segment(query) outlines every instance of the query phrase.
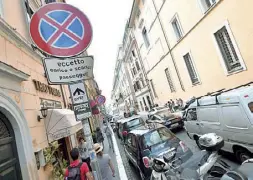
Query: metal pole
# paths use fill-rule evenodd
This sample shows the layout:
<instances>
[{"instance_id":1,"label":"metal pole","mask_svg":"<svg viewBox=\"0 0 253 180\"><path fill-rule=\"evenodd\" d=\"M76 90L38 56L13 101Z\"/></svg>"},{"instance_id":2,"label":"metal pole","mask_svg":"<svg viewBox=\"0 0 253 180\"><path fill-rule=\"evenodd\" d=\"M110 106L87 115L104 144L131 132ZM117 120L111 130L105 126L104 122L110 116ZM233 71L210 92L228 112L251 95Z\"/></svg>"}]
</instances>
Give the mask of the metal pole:
<instances>
[{"instance_id":1,"label":"metal pole","mask_svg":"<svg viewBox=\"0 0 253 180\"><path fill-rule=\"evenodd\" d=\"M96 154L93 148L93 141L91 132L91 128L89 123L89 119L84 119L82 122L84 135L88 146L88 149L91 161L91 165L92 167L93 173L95 180L102 180L101 174L100 171L100 167L99 167L97 159Z\"/></svg>"},{"instance_id":2,"label":"metal pole","mask_svg":"<svg viewBox=\"0 0 253 180\"><path fill-rule=\"evenodd\" d=\"M168 53L167 54L170 54L174 67L176 71L177 76L179 80L180 85L182 90L185 91L185 90L180 74L175 60L174 56L171 51L171 47L170 46L169 41L165 32L165 29L164 28L161 20L159 14L162 8L166 1L164 1L159 11L158 10L154 1L155 0L152 0L152 2L154 6L156 12L157 18L161 27L162 32L164 36L168 49ZM168 55L164 55L166 56Z\"/></svg>"}]
</instances>

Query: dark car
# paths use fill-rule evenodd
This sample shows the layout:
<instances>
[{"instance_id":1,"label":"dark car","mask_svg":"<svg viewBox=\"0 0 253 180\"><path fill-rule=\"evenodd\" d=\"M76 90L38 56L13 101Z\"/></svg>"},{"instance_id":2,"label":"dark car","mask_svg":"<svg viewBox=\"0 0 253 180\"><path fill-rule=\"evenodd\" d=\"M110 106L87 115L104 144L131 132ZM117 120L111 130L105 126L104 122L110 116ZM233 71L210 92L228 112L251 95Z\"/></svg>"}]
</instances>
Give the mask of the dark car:
<instances>
[{"instance_id":1,"label":"dark car","mask_svg":"<svg viewBox=\"0 0 253 180\"><path fill-rule=\"evenodd\" d=\"M142 179L149 179L152 171L152 169L144 165L143 158L146 157L152 158L159 157L165 157L169 156L173 151L175 160L180 157L180 161L183 162L187 161L192 155L192 153L190 149L165 126L158 124L156 124L153 128L141 127L134 130L128 133L126 140L125 149L126 156L130 163L132 163L139 171Z\"/></svg>"},{"instance_id":2,"label":"dark car","mask_svg":"<svg viewBox=\"0 0 253 180\"><path fill-rule=\"evenodd\" d=\"M144 126L145 124L145 122L142 117L138 115L134 115L134 116L127 118L124 119L119 121L118 128L118 133L119 137L123 139L130 131L135 129L141 126Z\"/></svg>"},{"instance_id":3,"label":"dark car","mask_svg":"<svg viewBox=\"0 0 253 180\"><path fill-rule=\"evenodd\" d=\"M163 125L169 128L169 129L182 128L183 128L184 124L184 122L182 118L179 113L171 113L168 111L161 111L149 116L149 119L145 122L150 123L158 123Z\"/></svg>"}]
</instances>

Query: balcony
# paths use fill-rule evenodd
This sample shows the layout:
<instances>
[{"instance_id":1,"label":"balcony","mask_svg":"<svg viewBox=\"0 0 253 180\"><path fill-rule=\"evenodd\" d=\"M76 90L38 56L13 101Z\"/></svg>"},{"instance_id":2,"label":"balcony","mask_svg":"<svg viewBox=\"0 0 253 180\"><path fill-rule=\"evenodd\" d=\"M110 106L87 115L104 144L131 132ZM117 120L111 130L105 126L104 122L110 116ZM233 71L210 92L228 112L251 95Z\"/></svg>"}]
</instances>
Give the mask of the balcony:
<instances>
[{"instance_id":1,"label":"balcony","mask_svg":"<svg viewBox=\"0 0 253 180\"><path fill-rule=\"evenodd\" d=\"M145 87L135 92L135 96L138 97L143 95L148 92L148 86L145 86Z\"/></svg>"}]
</instances>

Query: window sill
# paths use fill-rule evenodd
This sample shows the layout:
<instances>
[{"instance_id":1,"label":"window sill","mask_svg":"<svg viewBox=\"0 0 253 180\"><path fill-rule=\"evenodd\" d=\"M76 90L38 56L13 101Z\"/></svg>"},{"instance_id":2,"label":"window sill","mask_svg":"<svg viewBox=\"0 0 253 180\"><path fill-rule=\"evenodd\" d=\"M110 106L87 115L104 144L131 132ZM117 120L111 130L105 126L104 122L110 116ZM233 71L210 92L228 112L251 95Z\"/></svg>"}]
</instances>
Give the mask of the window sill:
<instances>
[{"instance_id":1,"label":"window sill","mask_svg":"<svg viewBox=\"0 0 253 180\"><path fill-rule=\"evenodd\" d=\"M242 67L228 72L227 71L227 76L229 76L240 73L243 71L244 71L246 70Z\"/></svg>"},{"instance_id":2,"label":"window sill","mask_svg":"<svg viewBox=\"0 0 253 180\"><path fill-rule=\"evenodd\" d=\"M192 83L192 87L194 87L202 84L199 80L198 82Z\"/></svg>"}]
</instances>

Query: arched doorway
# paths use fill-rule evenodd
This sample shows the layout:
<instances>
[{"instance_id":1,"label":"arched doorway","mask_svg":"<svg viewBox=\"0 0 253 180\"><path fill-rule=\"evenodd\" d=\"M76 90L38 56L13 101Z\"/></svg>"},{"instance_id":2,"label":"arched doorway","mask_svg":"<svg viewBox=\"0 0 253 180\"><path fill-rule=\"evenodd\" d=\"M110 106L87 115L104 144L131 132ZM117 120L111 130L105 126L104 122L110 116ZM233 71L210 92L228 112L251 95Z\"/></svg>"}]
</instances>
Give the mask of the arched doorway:
<instances>
[{"instance_id":1,"label":"arched doorway","mask_svg":"<svg viewBox=\"0 0 253 180\"><path fill-rule=\"evenodd\" d=\"M0 179L3 180L22 180L22 179L19 162L18 157L16 144L14 132L12 127L9 121L6 117L5 115L0 112L0 154L4 155L5 156L0 156Z\"/></svg>"}]
</instances>

